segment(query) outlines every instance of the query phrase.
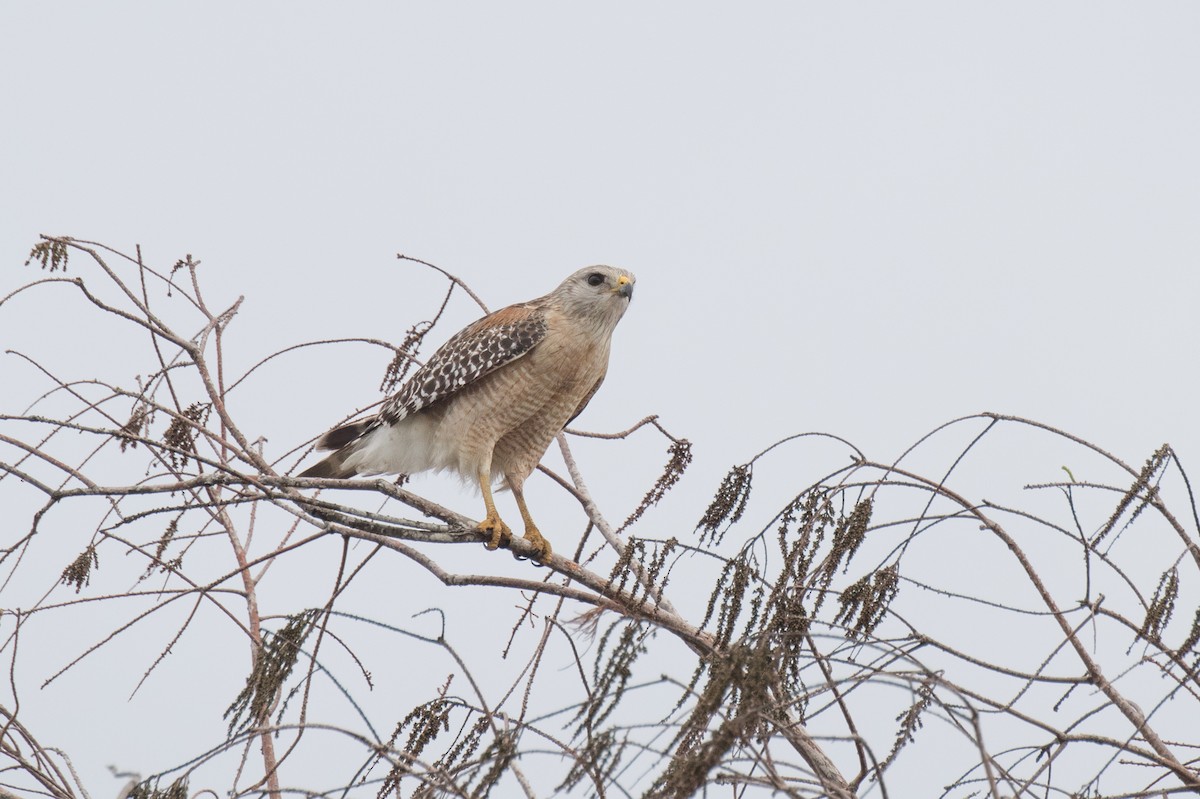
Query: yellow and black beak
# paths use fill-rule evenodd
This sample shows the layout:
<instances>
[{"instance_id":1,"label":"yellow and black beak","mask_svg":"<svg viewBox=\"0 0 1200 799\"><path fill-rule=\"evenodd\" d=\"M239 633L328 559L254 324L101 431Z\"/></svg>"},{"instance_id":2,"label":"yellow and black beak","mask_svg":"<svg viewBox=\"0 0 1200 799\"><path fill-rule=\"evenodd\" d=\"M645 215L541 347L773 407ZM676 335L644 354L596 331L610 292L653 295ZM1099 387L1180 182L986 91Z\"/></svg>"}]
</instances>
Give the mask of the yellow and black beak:
<instances>
[{"instance_id":1,"label":"yellow and black beak","mask_svg":"<svg viewBox=\"0 0 1200 799\"><path fill-rule=\"evenodd\" d=\"M615 292L619 295L627 299L631 299L634 285L632 280L627 275L621 275L617 277Z\"/></svg>"}]
</instances>

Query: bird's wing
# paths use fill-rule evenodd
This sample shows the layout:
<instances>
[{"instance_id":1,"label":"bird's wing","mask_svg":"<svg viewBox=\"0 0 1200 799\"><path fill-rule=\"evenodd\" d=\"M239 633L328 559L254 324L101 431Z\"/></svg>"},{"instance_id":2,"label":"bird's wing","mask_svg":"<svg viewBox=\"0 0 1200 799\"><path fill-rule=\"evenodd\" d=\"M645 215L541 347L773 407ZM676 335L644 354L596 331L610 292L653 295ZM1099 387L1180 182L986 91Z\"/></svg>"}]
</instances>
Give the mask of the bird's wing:
<instances>
[{"instance_id":1,"label":"bird's wing","mask_svg":"<svg viewBox=\"0 0 1200 799\"><path fill-rule=\"evenodd\" d=\"M601 386L605 378L607 369L603 372L588 392L581 400L570 418L564 427L574 421L583 411Z\"/></svg>"},{"instance_id":2,"label":"bird's wing","mask_svg":"<svg viewBox=\"0 0 1200 799\"><path fill-rule=\"evenodd\" d=\"M394 424L414 413L452 395L471 383L501 367L523 357L545 338L547 328L546 317L537 304L520 304L501 309L473 323L454 335L391 397L385 402L377 418L377 424Z\"/></svg>"}]
</instances>

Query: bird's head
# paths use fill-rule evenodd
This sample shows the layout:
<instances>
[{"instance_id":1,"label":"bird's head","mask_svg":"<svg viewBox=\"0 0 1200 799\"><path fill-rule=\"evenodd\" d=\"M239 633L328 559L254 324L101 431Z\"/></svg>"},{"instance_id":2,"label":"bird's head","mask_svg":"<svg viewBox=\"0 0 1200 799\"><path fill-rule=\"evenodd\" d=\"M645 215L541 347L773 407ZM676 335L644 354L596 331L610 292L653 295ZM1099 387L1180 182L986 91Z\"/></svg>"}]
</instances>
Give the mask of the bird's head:
<instances>
[{"instance_id":1,"label":"bird's head","mask_svg":"<svg viewBox=\"0 0 1200 799\"><path fill-rule=\"evenodd\" d=\"M635 276L627 270L605 265L596 265L579 270L570 276L553 292L571 312L615 325L628 307L636 280Z\"/></svg>"}]
</instances>

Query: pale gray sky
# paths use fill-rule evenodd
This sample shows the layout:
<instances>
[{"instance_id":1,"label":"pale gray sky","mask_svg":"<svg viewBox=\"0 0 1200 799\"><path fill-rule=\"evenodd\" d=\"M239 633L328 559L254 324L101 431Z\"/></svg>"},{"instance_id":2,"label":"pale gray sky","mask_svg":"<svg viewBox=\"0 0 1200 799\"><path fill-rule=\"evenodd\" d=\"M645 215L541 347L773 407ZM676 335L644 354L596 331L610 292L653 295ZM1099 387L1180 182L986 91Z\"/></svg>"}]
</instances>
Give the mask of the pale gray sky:
<instances>
[{"instance_id":1,"label":"pale gray sky","mask_svg":"<svg viewBox=\"0 0 1200 799\"><path fill-rule=\"evenodd\" d=\"M985 409L1024 415L1069 429L1138 464L1165 440L1195 461L1200 230L1200 7L1193 3L938 3L604 4L4 3L0 18L0 296L36 274L20 265L39 232L95 239L166 265L188 252L201 259L214 306L245 294L235 357L242 365L298 340L359 335L397 340L441 300L441 282L393 256L402 251L461 275L494 307L542 294L577 267L603 261L637 273L638 295L616 334L610 378L579 424L589 429L617 430L650 413L695 442L697 462L660 531L686 536L723 472L781 436L810 429L838 433L885 460L941 421ZM245 408L281 453L374 398L384 359L369 349L314 357L298 375L281 372L259 385ZM0 350L41 337L41 352L71 375L105 370L94 331L49 324L44 307L27 300L0 314ZM647 438L645 474L629 483L629 452L585 444L598 494L620 519L659 469L663 445ZM151 710L123 699L149 663L140 653L109 712L140 718ZM1060 461L1019 452L1028 481L1056 478ZM420 484L468 512L478 501L448 480ZM30 371L9 357L0 360L0 385L19 392ZM98 748L86 776L104 786L102 767L130 748ZM121 767L149 768L164 751L143 741ZM442 337L475 315L460 295ZM229 682L214 689L214 702L227 702Z\"/></svg>"}]
</instances>

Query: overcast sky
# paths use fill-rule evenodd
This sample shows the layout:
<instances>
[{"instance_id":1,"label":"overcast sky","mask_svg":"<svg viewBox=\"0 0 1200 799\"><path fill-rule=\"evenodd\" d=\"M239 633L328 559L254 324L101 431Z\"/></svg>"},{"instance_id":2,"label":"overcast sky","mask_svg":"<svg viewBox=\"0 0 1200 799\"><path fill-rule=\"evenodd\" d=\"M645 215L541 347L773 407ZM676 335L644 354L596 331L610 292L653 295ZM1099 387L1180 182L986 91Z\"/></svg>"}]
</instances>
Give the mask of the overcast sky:
<instances>
[{"instance_id":1,"label":"overcast sky","mask_svg":"<svg viewBox=\"0 0 1200 799\"><path fill-rule=\"evenodd\" d=\"M1200 8L1193 2L630 4L5 3L0 12L0 296L36 275L21 263L40 232L94 239L168 266L187 252L200 259L214 306L246 298L235 327L241 365L298 341L356 335L398 341L442 299L438 276L395 260L398 251L433 262L465 279L493 308L543 294L579 266L609 262L637 273L637 295L615 338L609 378L578 426L615 431L650 413L695 443L697 460L677 517L692 522L726 469L784 435L813 429L839 434L884 460L942 421L986 409L1028 416L1074 431L1138 465L1165 440L1195 463L1200 452L1196 415L1200 221ZM364 347L324 357L257 389L253 413L280 454L375 398L385 357ZM46 308L30 300L0 313L0 349L27 348L31 330L65 372L99 371L90 330L43 324ZM608 478L625 456L596 448L597 492L619 519L647 486ZM477 499L450 481L421 484L476 516ZM10 357L0 360L0 391L10 392L32 375ZM1052 479L1060 464L1024 452L1031 479ZM439 341L476 315L460 294ZM651 440L644 479L653 479L664 448Z\"/></svg>"}]
</instances>

